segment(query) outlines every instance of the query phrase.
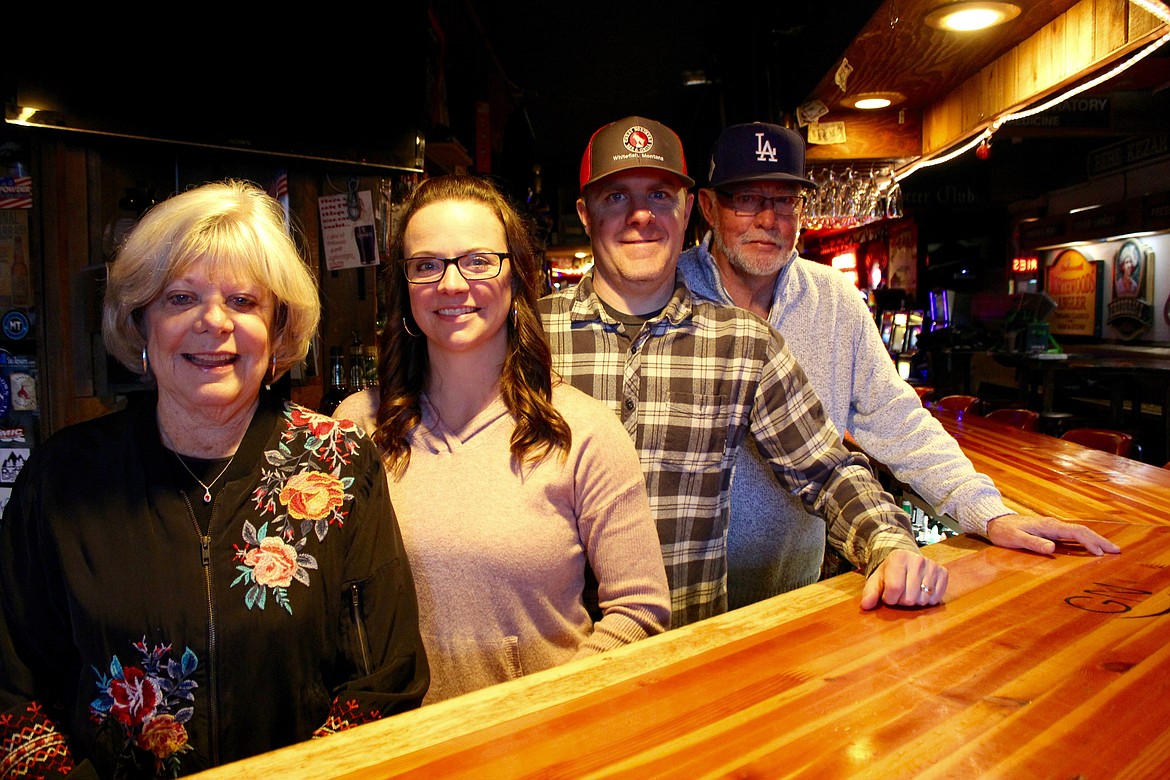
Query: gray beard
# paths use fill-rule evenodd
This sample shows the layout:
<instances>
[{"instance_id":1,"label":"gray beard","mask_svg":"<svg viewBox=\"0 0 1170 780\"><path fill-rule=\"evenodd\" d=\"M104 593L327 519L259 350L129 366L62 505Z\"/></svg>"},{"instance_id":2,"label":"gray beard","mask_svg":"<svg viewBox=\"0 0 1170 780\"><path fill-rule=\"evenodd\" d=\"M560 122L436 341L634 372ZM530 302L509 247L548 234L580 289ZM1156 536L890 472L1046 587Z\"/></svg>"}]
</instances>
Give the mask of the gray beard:
<instances>
[{"instance_id":1,"label":"gray beard","mask_svg":"<svg viewBox=\"0 0 1170 780\"><path fill-rule=\"evenodd\" d=\"M753 262L739 253L723 241L718 231L712 230L712 245L725 257L733 268L747 275L764 277L776 275L784 266L791 256L791 251L778 256L775 260L764 264Z\"/></svg>"}]
</instances>

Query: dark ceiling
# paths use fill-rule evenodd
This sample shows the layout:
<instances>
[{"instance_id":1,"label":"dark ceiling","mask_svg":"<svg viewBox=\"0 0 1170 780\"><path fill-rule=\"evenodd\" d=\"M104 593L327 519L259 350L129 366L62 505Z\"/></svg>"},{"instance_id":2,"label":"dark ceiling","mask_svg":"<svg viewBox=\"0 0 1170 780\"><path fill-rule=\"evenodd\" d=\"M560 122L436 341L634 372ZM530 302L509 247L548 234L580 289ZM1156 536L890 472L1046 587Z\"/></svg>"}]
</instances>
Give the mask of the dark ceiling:
<instances>
[{"instance_id":1,"label":"dark ceiling","mask_svg":"<svg viewBox=\"0 0 1170 780\"><path fill-rule=\"evenodd\" d=\"M601 125L635 113L662 121L682 136L692 174L703 179L708 148L725 125L756 120L786 122L836 67L851 42L874 23L884 41L889 8L901 9L903 27L911 23L910 1L884 4L878 0L822 0L805 3L726 4L715 0L678 0L650 5L558 2L550 0L432 0L383 8L363 26L346 16L318 20L284 19L262 35L209 19L213 30L199 30L192 24L130 40L90 26L67 43L20 39L0 77L5 99L14 101L22 86L48 85L76 115L90 110L105 122L126 118L130 132L168 139L237 144L239 148L322 149L321 156L355 160L380 152L395 160L412 151L416 129L425 127L429 147L452 138L475 154L477 100L491 103L496 146L490 169L518 195L531 185L533 165L541 165L546 198L561 189L575 197L577 167L589 136ZM1170 105L1165 52L1153 75L1115 96L1114 126L1064 139L1036 127L1030 133L1006 130L997 135L993 160L1014 161L1009 172L1014 198L1057 187L1083 175L1086 150L1113 143L1126 134L1166 134ZM431 100L436 74L429 69L440 50L444 53L445 115ZM29 23L27 29L55 31L50 23ZM701 83L685 85L687 73ZM970 154L961 164L977 166ZM894 52L903 62L913 54Z\"/></svg>"},{"instance_id":2,"label":"dark ceiling","mask_svg":"<svg viewBox=\"0 0 1170 780\"><path fill-rule=\"evenodd\" d=\"M825 0L809 3L726 4L715 0L683 0L645 5L609 3L584 4L528 0L494 3L477 0L457 0L450 5L467 9L464 16L445 24L466 42L461 52L449 46L448 88L452 106L469 104L462 97L480 88L483 74L492 68L507 80L516 106L506 125L499 173L509 178L524 177L534 162L542 165L546 182L575 181L576 169L590 135L603 124L634 114L650 117L671 126L683 138L691 171L704 167L707 148L724 125L755 120L778 121L793 113L881 4L875 0ZM457 116L453 107L452 126L465 139L469 118ZM691 74L706 82L687 87L684 74Z\"/></svg>"}]
</instances>

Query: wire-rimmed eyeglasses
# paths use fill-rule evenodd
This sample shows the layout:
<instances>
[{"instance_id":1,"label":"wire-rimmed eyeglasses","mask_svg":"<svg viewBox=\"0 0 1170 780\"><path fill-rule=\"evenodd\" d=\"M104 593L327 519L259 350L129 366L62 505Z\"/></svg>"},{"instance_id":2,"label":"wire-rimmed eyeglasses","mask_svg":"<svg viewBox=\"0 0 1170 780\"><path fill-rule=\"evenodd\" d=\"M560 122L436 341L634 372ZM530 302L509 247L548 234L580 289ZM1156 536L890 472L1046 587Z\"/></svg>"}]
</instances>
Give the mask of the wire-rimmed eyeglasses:
<instances>
[{"instance_id":1,"label":"wire-rimmed eyeglasses","mask_svg":"<svg viewBox=\"0 0 1170 780\"><path fill-rule=\"evenodd\" d=\"M454 264L463 278L468 281L480 281L497 277L501 270L503 260L511 257L511 253L478 251L451 258L425 257L408 258L402 261L407 282L415 284L425 284L439 281L445 275L447 267Z\"/></svg>"},{"instance_id":2,"label":"wire-rimmed eyeglasses","mask_svg":"<svg viewBox=\"0 0 1170 780\"><path fill-rule=\"evenodd\" d=\"M738 192L716 191L730 202L732 208L737 216L754 216L760 213L764 208L769 207L779 216L788 216L799 215L802 211L806 201L806 196L802 194L788 194L773 196L765 196L759 193L749 192Z\"/></svg>"}]
</instances>

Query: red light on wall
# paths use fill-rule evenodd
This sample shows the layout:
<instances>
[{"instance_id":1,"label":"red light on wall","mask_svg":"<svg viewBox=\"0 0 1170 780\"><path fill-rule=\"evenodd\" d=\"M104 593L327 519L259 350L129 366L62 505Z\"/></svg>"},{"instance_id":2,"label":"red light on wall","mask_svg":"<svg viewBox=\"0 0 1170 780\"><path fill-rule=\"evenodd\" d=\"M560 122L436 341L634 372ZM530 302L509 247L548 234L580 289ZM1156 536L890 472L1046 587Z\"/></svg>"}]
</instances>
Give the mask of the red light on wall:
<instances>
[{"instance_id":1,"label":"red light on wall","mask_svg":"<svg viewBox=\"0 0 1170 780\"><path fill-rule=\"evenodd\" d=\"M1017 273L1033 273L1039 271L1039 260L1038 256L1021 256L1012 258L1012 272Z\"/></svg>"}]
</instances>

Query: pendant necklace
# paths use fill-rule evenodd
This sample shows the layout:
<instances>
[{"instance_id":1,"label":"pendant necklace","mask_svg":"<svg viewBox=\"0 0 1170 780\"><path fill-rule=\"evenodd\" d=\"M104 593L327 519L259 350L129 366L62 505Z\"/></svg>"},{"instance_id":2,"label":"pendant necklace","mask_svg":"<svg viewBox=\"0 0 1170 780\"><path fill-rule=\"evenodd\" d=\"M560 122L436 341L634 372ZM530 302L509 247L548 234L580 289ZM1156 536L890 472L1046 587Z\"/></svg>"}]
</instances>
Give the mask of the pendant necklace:
<instances>
[{"instance_id":1,"label":"pendant necklace","mask_svg":"<svg viewBox=\"0 0 1170 780\"><path fill-rule=\"evenodd\" d=\"M177 451L175 450L170 438L160 426L159 430L174 455L179 462L187 472L204 490L203 502L208 505L212 500L210 489L226 472L234 460L234 454L228 461L228 462L217 476L208 483L204 483L189 467Z\"/></svg>"}]
</instances>

